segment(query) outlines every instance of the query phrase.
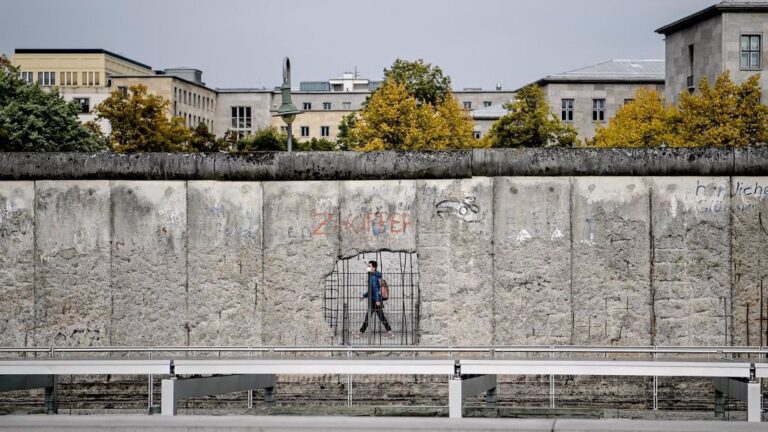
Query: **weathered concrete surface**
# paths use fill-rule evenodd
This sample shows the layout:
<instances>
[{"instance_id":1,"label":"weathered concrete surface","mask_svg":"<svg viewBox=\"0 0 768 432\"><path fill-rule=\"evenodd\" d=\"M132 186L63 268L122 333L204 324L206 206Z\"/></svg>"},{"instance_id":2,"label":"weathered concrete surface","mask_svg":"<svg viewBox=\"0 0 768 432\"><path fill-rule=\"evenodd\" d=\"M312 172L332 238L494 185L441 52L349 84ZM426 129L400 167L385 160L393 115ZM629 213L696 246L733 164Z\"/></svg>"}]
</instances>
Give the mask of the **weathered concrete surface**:
<instances>
[{"instance_id":1,"label":"weathered concrete surface","mask_svg":"<svg viewBox=\"0 0 768 432\"><path fill-rule=\"evenodd\" d=\"M416 252L415 206L416 192L415 181L407 180L397 181L372 181L340 182L340 218L338 226L341 242L341 255L346 257L365 252L384 250L410 252Z\"/></svg>"},{"instance_id":2,"label":"weathered concrete surface","mask_svg":"<svg viewBox=\"0 0 768 432\"><path fill-rule=\"evenodd\" d=\"M15 181L13 182L0 182L0 312L0 343L5 346L26 346L32 338L34 323L34 311L33 306L35 285L34 246L35 239L34 230L34 182Z\"/></svg>"},{"instance_id":3,"label":"weathered concrete surface","mask_svg":"<svg viewBox=\"0 0 768 432\"><path fill-rule=\"evenodd\" d=\"M653 258L653 286L655 325L655 344L672 346L727 345L725 322L731 302L730 295L730 204L729 183L727 178L715 178L698 177L694 178L652 178Z\"/></svg>"},{"instance_id":4,"label":"weathered concrete surface","mask_svg":"<svg viewBox=\"0 0 768 432\"><path fill-rule=\"evenodd\" d=\"M515 177L509 178L494 178L494 271L495 337L493 342L500 345L567 344L572 341L571 273L570 182L568 178L555 178L547 179Z\"/></svg>"},{"instance_id":5,"label":"weathered concrete surface","mask_svg":"<svg viewBox=\"0 0 768 432\"><path fill-rule=\"evenodd\" d=\"M233 154L218 153L204 154L176 154L154 153L124 155L109 153L0 153L0 180L49 180L54 179L77 180L92 179L115 180L225 180L229 181L302 180L367 180L442 179L509 176L711 176L716 175L737 176L764 175L768 167L768 146L746 149L674 148L625 149L551 148L487 149L468 151L427 152L320 152L296 153L272 152Z\"/></svg>"},{"instance_id":6,"label":"weathered concrete surface","mask_svg":"<svg viewBox=\"0 0 768 432\"><path fill-rule=\"evenodd\" d=\"M112 298L113 306L111 335L110 340L113 345L127 346L144 345L189 345L189 338L187 285L186 190L184 182L158 182L114 181L111 185L112 277Z\"/></svg>"},{"instance_id":7,"label":"weathered concrete surface","mask_svg":"<svg viewBox=\"0 0 768 432\"><path fill-rule=\"evenodd\" d=\"M737 345L764 346L768 341L768 325L760 320L768 317L768 262L768 177L733 177L730 190L732 221L731 225L732 235L733 284L732 291L732 344Z\"/></svg>"},{"instance_id":8,"label":"weathered concrete surface","mask_svg":"<svg viewBox=\"0 0 768 432\"><path fill-rule=\"evenodd\" d=\"M491 178L476 178L465 180L430 180L417 182L417 243L418 247L421 290L421 344L429 345L490 344L493 339L494 294L493 289L493 184Z\"/></svg>"},{"instance_id":9,"label":"weathered concrete surface","mask_svg":"<svg viewBox=\"0 0 768 432\"><path fill-rule=\"evenodd\" d=\"M573 343L578 344L609 345L648 345L651 341L650 244L650 221L648 188L642 178L634 177L615 178L583 177L573 179L572 242L573 278L572 305L574 316Z\"/></svg>"},{"instance_id":10,"label":"weathered concrete surface","mask_svg":"<svg viewBox=\"0 0 768 432\"><path fill-rule=\"evenodd\" d=\"M189 276L189 312L190 344L195 345L261 345L262 315L264 294L262 279L262 189L260 183L226 183L210 181L194 181L188 183L187 193L189 249L187 272Z\"/></svg>"},{"instance_id":11,"label":"weathered concrete surface","mask_svg":"<svg viewBox=\"0 0 768 432\"><path fill-rule=\"evenodd\" d=\"M39 346L110 346L109 331L111 314L110 269L110 190L109 181L38 181L36 185L35 225L36 241L36 262L37 280L35 293L36 315L35 334L33 344Z\"/></svg>"},{"instance_id":12,"label":"weathered concrete surface","mask_svg":"<svg viewBox=\"0 0 768 432\"><path fill-rule=\"evenodd\" d=\"M324 287L323 283L326 275L332 272L339 253L339 241L338 220L340 187L338 182L267 182L263 184L264 194L263 218L265 227L269 227L264 233L265 324L262 337L265 345L324 344L333 343L331 330L325 322L323 312Z\"/></svg>"}]
</instances>

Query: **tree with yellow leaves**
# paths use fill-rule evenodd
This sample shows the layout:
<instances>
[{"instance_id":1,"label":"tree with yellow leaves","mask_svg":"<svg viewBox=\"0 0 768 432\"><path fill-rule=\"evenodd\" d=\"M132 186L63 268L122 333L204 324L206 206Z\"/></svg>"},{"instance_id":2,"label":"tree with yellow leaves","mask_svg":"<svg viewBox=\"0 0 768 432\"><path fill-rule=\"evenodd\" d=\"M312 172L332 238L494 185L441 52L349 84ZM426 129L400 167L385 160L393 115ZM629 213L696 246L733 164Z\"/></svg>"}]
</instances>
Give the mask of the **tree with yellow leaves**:
<instances>
[{"instance_id":1,"label":"tree with yellow leaves","mask_svg":"<svg viewBox=\"0 0 768 432\"><path fill-rule=\"evenodd\" d=\"M634 101L629 102L619 109L607 127L601 127L597 129L595 139L590 143L596 147L647 147L658 146L663 143L669 146L678 146L681 142L679 136L675 133L678 117L675 109L665 104L663 96L656 90L649 88L642 88L637 91Z\"/></svg>"},{"instance_id":2,"label":"tree with yellow leaves","mask_svg":"<svg viewBox=\"0 0 768 432\"><path fill-rule=\"evenodd\" d=\"M348 133L352 149L362 151L401 150L440 150L473 148L480 144L473 136L473 122L461 108L457 100L450 94L436 106L426 101L420 102L409 93L405 84L392 80L385 80L379 89L373 94L364 108L360 111Z\"/></svg>"},{"instance_id":3,"label":"tree with yellow leaves","mask_svg":"<svg viewBox=\"0 0 768 432\"><path fill-rule=\"evenodd\" d=\"M169 101L163 97L149 93L147 87L143 85L131 86L126 92L115 91L97 107L98 117L109 121L112 129L109 138L114 151L127 153L138 152L176 152L197 151L188 145L192 136L191 131L185 126L182 118L178 117L169 118L167 114Z\"/></svg>"},{"instance_id":4,"label":"tree with yellow leaves","mask_svg":"<svg viewBox=\"0 0 768 432\"><path fill-rule=\"evenodd\" d=\"M600 128L591 144L598 147L649 147L665 145L672 147L742 147L768 141L768 107L761 103L761 89L758 75L752 76L740 85L733 83L727 71L717 78L714 85L710 85L706 77L702 78L699 85L699 92L692 94L686 91L681 93L679 107L667 106L659 93L648 89L639 90L634 101L621 108L606 128Z\"/></svg>"}]
</instances>

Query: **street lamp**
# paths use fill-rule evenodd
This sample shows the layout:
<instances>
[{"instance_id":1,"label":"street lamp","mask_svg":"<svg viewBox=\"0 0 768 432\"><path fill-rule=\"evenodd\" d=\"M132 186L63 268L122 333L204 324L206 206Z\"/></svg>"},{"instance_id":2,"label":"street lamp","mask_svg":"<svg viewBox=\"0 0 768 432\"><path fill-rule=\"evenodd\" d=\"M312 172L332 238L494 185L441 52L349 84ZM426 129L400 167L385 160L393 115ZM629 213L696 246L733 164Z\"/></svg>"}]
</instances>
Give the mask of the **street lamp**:
<instances>
[{"instance_id":1,"label":"street lamp","mask_svg":"<svg viewBox=\"0 0 768 432\"><path fill-rule=\"evenodd\" d=\"M291 101L290 65L290 60L287 56L284 60L283 71L283 82L281 87L282 103L275 116L280 116L287 125L288 139L288 152L292 152L292 144L293 140L292 131L292 125L297 115L302 113Z\"/></svg>"}]
</instances>

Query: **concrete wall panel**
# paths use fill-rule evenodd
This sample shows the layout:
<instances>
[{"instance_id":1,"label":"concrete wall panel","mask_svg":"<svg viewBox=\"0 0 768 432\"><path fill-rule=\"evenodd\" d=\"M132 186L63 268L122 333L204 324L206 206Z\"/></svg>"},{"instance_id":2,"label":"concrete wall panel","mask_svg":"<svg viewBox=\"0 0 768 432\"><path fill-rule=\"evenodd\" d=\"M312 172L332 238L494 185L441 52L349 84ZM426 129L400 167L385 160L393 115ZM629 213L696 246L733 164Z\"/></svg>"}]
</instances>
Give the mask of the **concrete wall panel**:
<instances>
[{"instance_id":1,"label":"concrete wall panel","mask_svg":"<svg viewBox=\"0 0 768 432\"><path fill-rule=\"evenodd\" d=\"M112 257L112 287L113 311L111 344L124 346L139 345L189 345L187 314L187 262L186 228L187 220L185 182L169 181L113 181L111 185L111 227L113 234Z\"/></svg>"},{"instance_id":2,"label":"concrete wall panel","mask_svg":"<svg viewBox=\"0 0 768 432\"><path fill-rule=\"evenodd\" d=\"M111 315L110 266L110 190L109 181L37 181L36 186L36 266L38 274L36 292L37 317L34 344L40 346L110 346L109 332Z\"/></svg>"},{"instance_id":3,"label":"concrete wall panel","mask_svg":"<svg viewBox=\"0 0 768 432\"><path fill-rule=\"evenodd\" d=\"M653 284L655 323L655 343L659 345L726 345L728 341L725 330L727 311L730 307L730 233L729 229L730 209L729 183L727 178L707 177L652 178L653 255Z\"/></svg>"},{"instance_id":4,"label":"concrete wall panel","mask_svg":"<svg viewBox=\"0 0 768 432\"><path fill-rule=\"evenodd\" d=\"M421 343L427 345L490 344L493 339L493 315L494 311L493 278L493 180L489 178L475 178L466 180L449 180L421 181L417 183L417 244L420 274L421 306Z\"/></svg>"},{"instance_id":5,"label":"concrete wall panel","mask_svg":"<svg viewBox=\"0 0 768 432\"><path fill-rule=\"evenodd\" d=\"M494 179L494 226L495 336L494 343L502 345L524 344L569 344L572 337L571 274L570 183L568 178L511 177Z\"/></svg>"},{"instance_id":6,"label":"concrete wall panel","mask_svg":"<svg viewBox=\"0 0 768 432\"><path fill-rule=\"evenodd\" d=\"M339 253L339 230L338 225L339 203L339 182L267 182L263 184L264 190L264 254L265 300L263 339L264 344L328 344L333 342L330 328L325 322L323 312L324 284L325 277L332 272Z\"/></svg>"},{"instance_id":7,"label":"concrete wall panel","mask_svg":"<svg viewBox=\"0 0 768 432\"><path fill-rule=\"evenodd\" d=\"M189 252L188 262L189 282L189 313L190 341L191 345L259 345L261 341L261 311L263 307L262 264L262 191L260 183L217 182L213 181L195 181L188 183L188 218Z\"/></svg>"},{"instance_id":8,"label":"concrete wall panel","mask_svg":"<svg viewBox=\"0 0 768 432\"><path fill-rule=\"evenodd\" d=\"M34 181L13 181L11 182L0 182L0 311L0 343L6 346L22 346L31 345L32 334L34 325L34 312L33 308L35 275L34 268L34 204L35 198Z\"/></svg>"},{"instance_id":9,"label":"concrete wall panel","mask_svg":"<svg viewBox=\"0 0 768 432\"><path fill-rule=\"evenodd\" d=\"M574 344L612 345L646 345L650 343L651 314L650 281L649 202L648 189L642 178L636 177L607 178L603 177L580 177L573 180L573 207L572 214L573 244L573 278Z\"/></svg>"},{"instance_id":10,"label":"concrete wall panel","mask_svg":"<svg viewBox=\"0 0 768 432\"><path fill-rule=\"evenodd\" d=\"M762 346L768 343L768 325L762 319L768 318L768 248L768 177L733 177L731 185L732 238L733 281L732 300L732 344L739 346Z\"/></svg>"},{"instance_id":11,"label":"concrete wall panel","mask_svg":"<svg viewBox=\"0 0 768 432\"><path fill-rule=\"evenodd\" d=\"M371 181L341 182L341 203L339 227L341 240L341 256L352 256L360 253L384 250L410 252L416 251L415 220L415 181L402 180L398 181Z\"/></svg>"}]
</instances>

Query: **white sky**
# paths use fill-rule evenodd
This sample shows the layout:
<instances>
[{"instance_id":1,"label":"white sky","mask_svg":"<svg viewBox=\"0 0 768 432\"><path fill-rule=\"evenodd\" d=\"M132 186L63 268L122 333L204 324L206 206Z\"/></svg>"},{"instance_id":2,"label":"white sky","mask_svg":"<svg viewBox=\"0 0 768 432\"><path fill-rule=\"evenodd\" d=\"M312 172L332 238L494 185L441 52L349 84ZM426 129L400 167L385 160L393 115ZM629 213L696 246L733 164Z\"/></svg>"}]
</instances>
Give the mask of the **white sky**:
<instances>
[{"instance_id":1,"label":"white sky","mask_svg":"<svg viewBox=\"0 0 768 432\"><path fill-rule=\"evenodd\" d=\"M497 82L510 90L542 77L615 58L664 58L663 38L653 30L710 5L717 0L279 0L0 0L0 53L11 54L15 48L105 48L159 69L185 65L203 70L203 80L211 87L274 87L281 82L281 61L285 55L291 56L294 83L309 80L328 80L356 67L363 78L380 79L383 69L399 57L411 60L421 58L438 65L453 79L454 88L473 87L493 88Z\"/></svg>"}]
</instances>

